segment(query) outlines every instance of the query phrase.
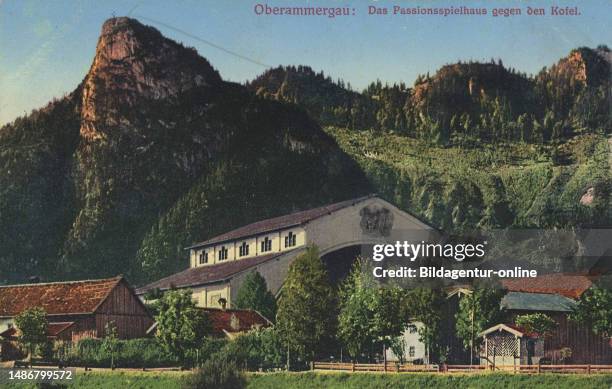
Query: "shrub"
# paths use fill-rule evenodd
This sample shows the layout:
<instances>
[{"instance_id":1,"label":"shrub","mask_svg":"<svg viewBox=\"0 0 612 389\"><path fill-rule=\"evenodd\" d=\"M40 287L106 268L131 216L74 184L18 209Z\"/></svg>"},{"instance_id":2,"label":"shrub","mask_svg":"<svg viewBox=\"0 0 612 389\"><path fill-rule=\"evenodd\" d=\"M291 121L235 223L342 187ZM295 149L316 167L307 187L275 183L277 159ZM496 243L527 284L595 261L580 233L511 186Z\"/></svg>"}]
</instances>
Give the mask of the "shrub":
<instances>
[{"instance_id":1,"label":"shrub","mask_svg":"<svg viewBox=\"0 0 612 389\"><path fill-rule=\"evenodd\" d=\"M201 346L198 350L199 355L195 361L194 365L201 366L205 362L213 355L219 352L228 345L228 340L221 338L206 338Z\"/></svg>"},{"instance_id":2,"label":"shrub","mask_svg":"<svg viewBox=\"0 0 612 389\"><path fill-rule=\"evenodd\" d=\"M198 369L187 383L186 387L200 389L240 389L246 387L246 380L243 373L240 370L235 360L222 353L218 353L212 358L208 359L201 369Z\"/></svg>"},{"instance_id":3,"label":"shrub","mask_svg":"<svg viewBox=\"0 0 612 389\"><path fill-rule=\"evenodd\" d=\"M178 362L175 357L170 355L159 345L155 339L141 338L143 339L119 340L117 343L117 348L115 352L115 365L118 367L132 367L136 368L147 367L153 367L176 366ZM68 365L75 366L106 367L110 366L111 360L111 355L103 346L103 341L99 339L83 339L72 347L60 348L57 352L56 357Z\"/></svg>"},{"instance_id":4,"label":"shrub","mask_svg":"<svg viewBox=\"0 0 612 389\"><path fill-rule=\"evenodd\" d=\"M228 343L215 355L211 358L220 358L234 361L237 365L246 370L253 371L263 370L268 371L278 368L284 365L286 361L285 356L284 349L277 331L271 327L265 329L253 330L245 334L240 335L234 340Z\"/></svg>"}]
</instances>

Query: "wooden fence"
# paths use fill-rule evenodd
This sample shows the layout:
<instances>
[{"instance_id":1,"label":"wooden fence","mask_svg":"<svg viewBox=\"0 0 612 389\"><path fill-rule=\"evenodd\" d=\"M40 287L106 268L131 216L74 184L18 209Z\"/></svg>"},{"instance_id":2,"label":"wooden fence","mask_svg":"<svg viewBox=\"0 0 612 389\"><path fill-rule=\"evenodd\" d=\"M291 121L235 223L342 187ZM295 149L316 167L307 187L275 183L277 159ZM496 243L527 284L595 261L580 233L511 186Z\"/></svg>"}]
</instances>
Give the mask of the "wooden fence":
<instances>
[{"instance_id":1,"label":"wooden fence","mask_svg":"<svg viewBox=\"0 0 612 389\"><path fill-rule=\"evenodd\" d=\"M315 370L339 371L356 372L388 372L392 373L411 372L450 373L472 373L492 371L500 372L536 374L545 373L585 374L604 373L612 373L612 365L500 365L496 366L490 365L426 365L400 364L391 362L374 364L358 363L314 362L311 367Z\"/></svg>"}]
</instances>

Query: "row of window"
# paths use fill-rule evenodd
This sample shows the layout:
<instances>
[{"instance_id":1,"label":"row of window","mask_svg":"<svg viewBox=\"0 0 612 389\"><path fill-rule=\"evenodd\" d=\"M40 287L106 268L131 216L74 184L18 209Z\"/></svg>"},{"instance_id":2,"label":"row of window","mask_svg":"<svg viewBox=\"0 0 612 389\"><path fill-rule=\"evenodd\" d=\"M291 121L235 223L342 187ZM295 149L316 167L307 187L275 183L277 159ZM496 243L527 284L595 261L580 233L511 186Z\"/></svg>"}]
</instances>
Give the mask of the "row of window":
<instances>
[{"instance_id":1,"label":"row of window","mask_svg":"<svg viewBox=\"0 0 612 389\"><path fill-rule=\"evenodd\" d=\"M284 247L287 248L296 246L296 234L290 231L284 238ZM272 240L268 237L261 241L260 253L264 253L272 251ZM218 261L222 261L228 259L228 250L225 246L221 246L221 247L217 253L217 257ZM239 248L239 257L249 256L249 247L250 245L243 241ZM207 264L209 260L208 252L201 252L199 255L199 264Z\"/></svg>"}]
</instances>

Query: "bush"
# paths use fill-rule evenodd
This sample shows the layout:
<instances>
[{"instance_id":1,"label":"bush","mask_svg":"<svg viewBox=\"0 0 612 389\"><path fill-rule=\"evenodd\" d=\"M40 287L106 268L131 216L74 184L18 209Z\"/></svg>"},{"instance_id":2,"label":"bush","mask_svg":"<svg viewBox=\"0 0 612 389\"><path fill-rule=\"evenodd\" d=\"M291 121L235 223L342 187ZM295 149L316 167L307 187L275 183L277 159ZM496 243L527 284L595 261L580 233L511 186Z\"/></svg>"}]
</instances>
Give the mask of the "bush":
<instances>
[{"instance_id":1,"label":"bush","mask_svg":"<svg viewBox=\"0 0 612 389\"><path fill-rule=\"evenodd\" d=\"M199 349L199 360L202 364L207 360L214 354L218 353L221 350L228 345L228 340L224 338L206 338L203 344Z\"/></svg>"},{"instance_id":2,"label":"bush","mask_svg":"<svg viewBox=\"0 0 612 389\"><path fill-rule=\"evenodd\" d=\"M214 357L205 362L201 369L198 369L187 383L186 388L207 389L240 389L246 387L246 380L244 375L240 370L235 360L222 353L217 353Z\"/></svg>"},{"instance_id":3,"label":"bush","mask_svg":"<svg viewBox=\"0 0 612 389\"><path fill-rule=\"evenodd\" d=\"M234 340L228 343L213 358L221 358L235 361L237 365L246 370L253 371L263 370L268 371L281 367L286 363L284 350L277 331L273 328L267 328L265 329L253 330L245 334L240 335Z\"/></svg>"},{"instance_id":4,"label":"bush","mask_svg":"<svg viewBox=\"0 0 612 389\"><path fill-rule=\"evenodd\" d=\"M117 350L115 356L115 365L118 367L130 367L134 368L176 366L178 362L175 357L170 355L159 345L155 339L143 338L141 339L119 340ZM63 347L56 351L56 358L68 365L73 366L106 367L110 367L111 361L111 355L103 349L102 340L98 339L83 339L72 347Z\"/></svg>"}]
</instances>

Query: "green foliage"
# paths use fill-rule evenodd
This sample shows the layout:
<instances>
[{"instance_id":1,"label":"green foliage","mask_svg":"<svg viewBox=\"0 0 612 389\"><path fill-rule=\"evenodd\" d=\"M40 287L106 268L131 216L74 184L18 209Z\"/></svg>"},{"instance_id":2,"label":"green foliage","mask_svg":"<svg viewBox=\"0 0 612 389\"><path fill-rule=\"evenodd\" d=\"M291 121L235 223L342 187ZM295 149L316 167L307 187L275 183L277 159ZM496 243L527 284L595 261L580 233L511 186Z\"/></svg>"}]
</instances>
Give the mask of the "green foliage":
<instances>
[{"instance_id":1,"label":"green foliage","mask_svg":"<svg viewBox=\"0 0 612 389\"><path fill-rule=\"evenodd\" d=\"M476 148L432 147L422 141L391 133L354 132L337 128L326 128L345 152L354 157L381 196L401 208L416 215L447 232L471 231L477 228L523 227L567 227L582 224L592 226L605 226L612 222L612 215L607 205L610 199L611 176L608 161L608 145L606 137L599 135L579 135L553 149L558 149L564 161L563 166L554 166L551 161L552 146L537 146L519 143L483 144ZM591 187L595 188L595 200L590 206L580 205L581 196Z\"/></svg>"},{"instance_id":2,"label":"green foliage","mask_svg":"<svg viewBox=\"0 0 612 389\"><path fill-rule=\"evenodd\" d=\"M559 324L549 316L545 314L541 313L534 313L532 314L520 315L515 318L515 324L520 327L524 329L529 333L535 333L541 336L546 337L552 335L552 333Z\"/></svg>"},{"instance_id":3,"label":"green foliage","mask_svg":"<svg viewBox=\"0 0 612 389\"><path fill-rule=\"evenodd\" d=\"M443 389L470 388L477 389L501 388L582 389L596 389L610 387L612 383L612 376L605 374L543 374L539 375L494 373L486 374L405 374L349 373L326 374L309 372L303 373L283 373L247 375L247 389L308 389L315 388L338 389L368 389L389 388L408 389L412 388ZM122 388L137 389L141 388L160 389L178 389L189 385L191 373L181 372L165 372L109 371L90 371L88 374L77 374L74 380L67 384L66 388ZM10 383L5 385L6 389L28 388L37 388L36 384L19 384Z\"/></svg>"},{"instance_id":4,"label":"green foliage","mask_svg":"<svg viewBox=\"0 0 612 389\"><path fill-rule=\"evenodd\" d=\"M470 349L477 350L482 340L478 334L493 325L498 324L503 321L505 317L505 313L500 304L505 293L502 289L498 289L490 286L476 286L471 293L462 297L459 303L459 309L455 317L456 321L456 329L458 338L462 340L465 350Z\"/></svg>"},{"instance_id":5,"label":"green foliage","mask_svg":"<svg viewBox=\"0 0 612 389\"><path fill-rule=\"evenodd\" d=\"M71 157L77 147L79 130L79 119L76 113L77 97L72 94L63 99L52 102L44 108L34 111L27 117L20 117L12 123L0 127L0 266L4 269L0 277L0 283L17 279L22 281L29 275L51 275L57 270L57 256L70 226L74 211L74 195L70 193L70 182L69 177Z\"/></svg>"},{"instance_id":6,"label":"green foliage","mask_svg":"<svg viewBox=\"0 0 612 389\"><path fill-rule=\"evenodd\" d=\"M295 353L305 360L312 360L320 351L324 350L326 341L335 332L332 327L335 308L334 295L325 266L321 260L317 248L310 246L291 263L282 291L278 309L276 327L279 331L283 343L290 351Z\"/></svg>"},{"instance_id":7,"label":"green foliage","mask_svg":"<svg viewBox=\"0 0 612 389\"><path fill-rule=\"evenodd\" d=\"M399 133L424 140L433 145L453 145L471 147L483 142L494 143L513 141L540 143L555 143L574 134L609 129L609 117L607 109L610 72L606 59L607 51L599 49L580 48L569 54L573 59L563 58L549 69L543 69L535 78L504 67L501 61L488 63L470 62L445 65L433 75L420 75L415 81L413 88L407 88L405 84L384 84L379 80L373 82L360 94L346 88L342 80L335 81L307 67L281 67L269 70L247 85L252 91L265 98L295 103L305 108L321 125L342 127L354 130L372 129ZM571 62L581 60L588 76L582 75Z\"/></svg>"},{"instance_id":8,"label":"green foliage","mask_svg":"<svg viewBox=\"0 0 612 389\"><path fill-rule=\"evenodd\" d=\"M608 288L604 288L596 285L585 291L579 299L576 307L570 316L570 319L590 326L595 333L603 337L610 337L612 334L612 292Z\"/></svg>"},{"instance_id":9,"label":"green foliage","mask_svg":"<svg viewBox=\"0 0 612 389\"><path fill-rule=\"evenodd\" d=\"M182 363L186 363L188 355L196 350L202 343L204 339L211 331L211 324L205 312L197 308L192 298L192 294L191 290L172 290L165 293L158 303L159 313L156 317L157 327L157 339L167 352L175 356Z\"/></svg>"},{"instance_id":10,"label":"green foliage","mask_svg":"<svg viewBox=\"0 0 612 389\"><path fill-rule=\"evenodd\" d=\"M240 389L246 387L246 378L237 365L235 360L229 358L224 354L217 354L205 362L202 368L198 369L187 382L186 388L207 389Z\"/></svg>"},{"instance_id":11,"label":"green foliage","mask_svg":"<svg viewBox=\"0 0 612 389\"><path fill-rule=\"evenodd\" d=\"M309 373L283 373L259 375L253 375L249 377L248 389L306 389L315 388L338 389L371 389L388 388L409 389L413 388L444 389L468 388L472 389L513 388L564 389L586 388L593 389L608 387L612 384L612 377L604 374L581 375L577 374L543 374L539 375L494 373L486 374L402 374L358 373L344 373L328 374L307 372Z\"/></svg>"},{"instance_id":12,"label":"green foliage","mask_svg":"<svg viewBox=\"0 0 612 389\"><path fill-rule=\"evenodd\" d=\"M20 332L19 338L19 342L29 353L29 357L32 358L34 349L39 345L46 343L47 339L47 333L48 323L45 310L39 307L34 307L25 310L14 318L16 326Z\"/></svg>"},{"instance_id":13,"label":"green foliage","mask_svg":"<svg viewBox=\"0 0 612 389\"><path fill-rule=\"evenodd\" d=\"M56 352L56 359L62 361L66 364L72 366L83 366L108 368L113 363L115 367L128 368L150 368L175 366L179 363L176 357L168 353L164 348L156 339L144 338L140 339L118 340L113 354L108 347L105 347L103 339L85 339L81 340L76 344L71 346L66 344L59 348Z\"/></svg>"},{"instance_id":14,"label":"green foliage","mask_svg":"<svg viewBox=\"0 0 612 389\"><path fill-rule=\"evenodd\" d=\"M104 335L102 343L102 351L108 353L111 357L111 361L110 366L113 370L115 366L115 356L117 352L118 348L118 338L117 329L115 323L111 321L106 323L104 330Z\"/></svg>"},{"instance_id":15,"label":"green foliage","mask_svg":"<svg viewBox=\"0 0 612 389\"><path fill-rule=\"evenodd\" d=\"M220 350L218 354L212 355L211 358L224 358L235 361L242 368L249 371L270 371L285 366L286 360L286 350L280 338L279 331L274 328L270 327L269 328L252 330L245 334L242 334L235 339L227 343L224 348Z\"/></svg>"},{"instance_id":16,"label":"green foliage","mask_svg":"<svg viewBox=\"0 0 612 389\"><path fill-rule=\"evenodd\" d=\"M413 321L420 322L424 325L418 329L419 339L425 345L427 354L431 362L434 360L444 351L436 347L441 344L442 334L442 310L445 303L445 295L442 290L423 287L411 289L406 295L402 304L404 311L403 316Z\"/></svg>"},{"instance_id":17,"label":"green foliage","mask_svg":"<svg viewBox=\"0 0 612 389\"><path fill-rule=\"evenodd\" d=\"M276 314L276 300L273 294L268 290L266 281L261 275L260 273L255 271L248 274L244 279L242 284L238 290L234 305L236 308L243 309L251 309L257 311L270 320L275 320Z\"/></svg>"},{"instance_id":18,"label":"green foliage","mask_svg":"<svg viewBox=\"0 0 612 389\"><path fill-rule=\"evenodd\" d=\"M405 339L402 335L392 339L389 346L390 349L397 358L399 363L402 364L406 363L406 348L407 344Z\"/></svg>"},{"instance_id":19,"label":"green foliage","mask_svg":"<svg viewBox=\"0 0 612 389\"><path fill-rule=\"evenodd\" d=\"M339 313L338 318L338 328L337 335L349 354L354 359L359 359L363 354L368 355L368 359L372 359L372 352L378 352L380 345L390 346L394 339L400 335L405 326L406 321L400 306L403 295L403 290L391 287L381 287L372 275L370 261L359 257L355 262L349 275L340 287L338 294Z\"/></svg>"}]
</instances>

